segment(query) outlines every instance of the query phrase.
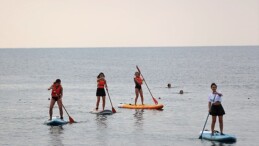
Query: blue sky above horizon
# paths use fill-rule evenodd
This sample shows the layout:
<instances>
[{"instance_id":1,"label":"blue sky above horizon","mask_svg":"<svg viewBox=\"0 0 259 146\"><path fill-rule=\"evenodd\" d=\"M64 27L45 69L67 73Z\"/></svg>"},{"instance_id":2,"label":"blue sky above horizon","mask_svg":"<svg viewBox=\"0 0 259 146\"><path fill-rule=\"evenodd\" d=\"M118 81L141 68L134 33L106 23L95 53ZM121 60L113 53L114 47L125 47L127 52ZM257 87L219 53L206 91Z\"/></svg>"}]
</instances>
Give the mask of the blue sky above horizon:
<instances>
[{"instance_id":1,"label":"blue sky above horizon","mask_svg":"<svg viewBox=\"0 0 259 146\"><path fill-rule=\"evenodd\" d=\"M209 1L205 0L114 0L105 1L85 0L25 0L21 1L17 0L0 0L0 48L20 48L81 47L113 47L156 46L229 46L250 45L254 46L259 45L259 0L213 0Z\"/></svg>"}]
</instances>

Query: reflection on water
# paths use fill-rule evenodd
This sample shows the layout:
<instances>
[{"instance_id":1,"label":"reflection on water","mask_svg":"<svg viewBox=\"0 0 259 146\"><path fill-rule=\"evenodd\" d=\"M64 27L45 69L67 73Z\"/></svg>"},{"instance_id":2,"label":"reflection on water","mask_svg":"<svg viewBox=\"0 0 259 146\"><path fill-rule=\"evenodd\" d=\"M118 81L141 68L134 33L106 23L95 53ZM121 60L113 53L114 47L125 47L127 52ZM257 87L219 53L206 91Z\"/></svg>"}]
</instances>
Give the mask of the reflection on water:
<instances>
[{"instance_id":1,"label":"reflection on water","mask_svg":"<svg viewBox=\"0 0 259 146\"><path fill-rule=\"evenodd\" d=\"M96 115L96 119L95 119L97 127L96 125L96 132L95 134L96 138L94 139L98 140L95 142L98 142L94 145L106 145L106 144L109 139L108 140L107 135L108 135L112 132L108 130L108 122L107 118L109 118L105 115Z\"/></svg>"},{"instance_id":2,"label":"reflection on water","mask_svg":"<svg viewBox=\"0 0 259 146\"><path fill-rule=\"evenodd\" d=\"M96 120L95 118L97 125L97 127L100 128L107 128L108 127L107 122L107 116L103 115L96 115Z\"/></svg>"},{"instance_id":3,"label":"reflection on water","mask_svg":"<svg viewBox=\"0 0 259 146\"><path fill-rule=\"evenodd\" d=\"M212 144L211 146L233 146L233 144L236 142L225 143L213 141L211 141L211 145Z\"/></svg>"},{"instance_id":4,"label":"reflection on water","mask_svg":"<svg viewBox=\"0 0 259 146\"><path fill-rule=\"evenodd\" d=\"M49 130L50 130L49 134L50 136L51 142L50 140L50 145L56 145L61 146L63 145L61 135L63 134L63 130L64 130L62 126L51 126Z\"/></svg>"},{"instance_id":5,"label":"reflection on water","mask_svg":"<svg viewBox=\"0 0 259 146\"><path fill-rule=\"evenodd\" d=\"M49 49L0 49L0 117L5 120L0 121L0 145L45 145L49 146L56 145L131 145L204 146L219 145L230 146L255 146L259 144L258 116L254 116L259 110L258 88L259 84L259 47L192 47L160 48L125 48ZM87 113L88 108L94 107L96 100L95 94L96 86L96 74L101 70L105 72L110 81L109 86L114 95L112 102L117 103L134 102L134 89L134 83L132 79L136 64L139 64L144 73L152 92L158 97L162 98L158 101L165 105L164 111L150 110L138 110L118 109L118 113L105 117ZM218 83L224 91L224 104L228 113L223 123L227 126L227 131L241 137L236 144L221 144L198 140L199 133L204 123L204 116L206 116L207 101L206 97L210 90L209 85L212 81ZM50 129L44 125L38 125L49 116L47 114L49 102L45 99L51 94L45 90L57 76L62 79L66 97L64 101L72 116L81 123L63 126L64 130L54 127ZM147 97L146 102L153 103L145 86L144 93ZM169 89L164 88L169 82L174 88ZM178 94L180 90L184 91L183 95ZM59 114L57 108L53 114ZM53 62L52 57L56 59L54 66ZM102 58L96 59L97 54ZM212 57L212 53L217 55ZM206 128L211 127L207 124Z\"/></svg>"},{"instance_id":6,"label":"reflection on water","mask_svg":"<svg viewBox=\"0 0 259 146\"><path fill-rule=\"evenodd\" d=\"M143 121L144 117L143 119L144 110L142 109L136 109L134 115L133 113L135 120L136 118L135 125L136 126L139 128L143 126Z\"/></svg>"},{"instance_id":7,"label":"reflection on water","mask_svg":"<svg viewBox=\"0 0 259 146\"><path fill-rule=\"evenodd\" d=\"M215 141L201 140L201 143L204 145L208 145L209 144L211 146L232 146L236 144L234 143L224 143Z\"/></svg>"},{"instance_id":8,"label":"reflection on water","mask_svg":"<svg viewBox=\"0 0 259 146\"><path fill-rule=\"evenodd\" d=\"M211 141L211 146L228 146L228 144L223 143L219 142Z\"/></svg>"}]
</instances>

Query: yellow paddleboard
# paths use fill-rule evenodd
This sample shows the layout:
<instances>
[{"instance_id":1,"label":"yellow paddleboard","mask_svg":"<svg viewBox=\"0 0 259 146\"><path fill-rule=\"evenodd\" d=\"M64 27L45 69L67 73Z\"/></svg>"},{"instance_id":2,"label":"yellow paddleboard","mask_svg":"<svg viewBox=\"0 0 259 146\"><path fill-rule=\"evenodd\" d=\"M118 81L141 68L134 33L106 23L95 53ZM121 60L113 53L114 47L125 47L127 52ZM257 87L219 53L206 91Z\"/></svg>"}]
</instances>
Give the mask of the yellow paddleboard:
<instances>
[{"instance_id":1,"label":"yellow paddleboard","mask_svg":"<svg viewBox=\"0 0 259 146\"><path fill-rule=\"evenodd\" d=\"M134 109L162 109L163 107L163 105L161 104L153 105L147 104L141 105L143 104L136 104L138 105L132 104L126 104L122 103L118 105L119 108L123 108Z\"/></svg>"}]
</instances>

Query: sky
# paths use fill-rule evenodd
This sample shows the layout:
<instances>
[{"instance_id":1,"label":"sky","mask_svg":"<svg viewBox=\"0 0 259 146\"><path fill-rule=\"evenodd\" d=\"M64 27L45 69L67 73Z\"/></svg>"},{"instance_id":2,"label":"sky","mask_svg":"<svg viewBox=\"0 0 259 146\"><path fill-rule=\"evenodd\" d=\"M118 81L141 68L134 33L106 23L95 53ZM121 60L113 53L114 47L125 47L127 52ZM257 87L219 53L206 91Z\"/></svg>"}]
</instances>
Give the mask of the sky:
<instances>
[{"instance_id":1,"label":"sky","mask_svg":"<svg viewBox=\"0 0 259 146\"><path fill-rule=\"evenodd\" d=\"M37 48L60 47L134 47L141 46L145 47L154 46L218 46L259 45L259 0L0 0L0 48Z\"/></svg>"}]
</instances>

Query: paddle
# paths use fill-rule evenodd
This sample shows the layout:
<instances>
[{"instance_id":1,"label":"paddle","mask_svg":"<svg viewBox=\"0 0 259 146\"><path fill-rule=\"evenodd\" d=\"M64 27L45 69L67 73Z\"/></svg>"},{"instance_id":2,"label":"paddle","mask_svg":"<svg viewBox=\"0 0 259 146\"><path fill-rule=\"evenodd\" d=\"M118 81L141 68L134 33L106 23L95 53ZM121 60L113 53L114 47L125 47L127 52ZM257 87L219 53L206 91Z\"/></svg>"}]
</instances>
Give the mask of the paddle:
<instances>
[{"instance_id":1,"label":"paddle","mask_svg":"<svg viewBox=\"0 0 259 146\"><path fill-rule=\"evenodd\" d=\"M143 75L140 70L138 66L136 66L136 67L138 71L142 77L144 81L146 86L147 86L149 92L153 100L156 105L158 104L158 102L153 96L147 84L145 79L144 79Z\"/></svg>"},{"instance_id":2,"label":"paddle","mask_svg":"<svg viewBox=\"0 0 259 146\"><path fill-rule=\"evenodd\" d=\"M116 111L113 106L112 103L109 93L107 87L106 89L107 93L112 107L112 112L115 113L116 113Z\"/></svg>"},{"instance_id":3,"label":"paddle","mask_svg":"<svg viewBox=\"0 0 259 146\"><path fill-rule=\"evenodd\" d=\"M71 124L75 122L73 118L69 115L64 105L63 106L63 102L62 105L66 112L69 118L69 123Z\"/></svg>"},{"instance_id":4,"label":"paddle","mask_svg":"<svg viewBox=\"0 0 259 146\"><path fill-rule=\"evenodd\" d=\"M201 135L200 134L199 139L202 139L203 132L205 128L208 118L210 114L209 111L204 125L203 128ZM213 102L214 102L216 95L216 93L213 100ZM210 111L212 106L211 104Z\"/></svg>"}]
</instances>

